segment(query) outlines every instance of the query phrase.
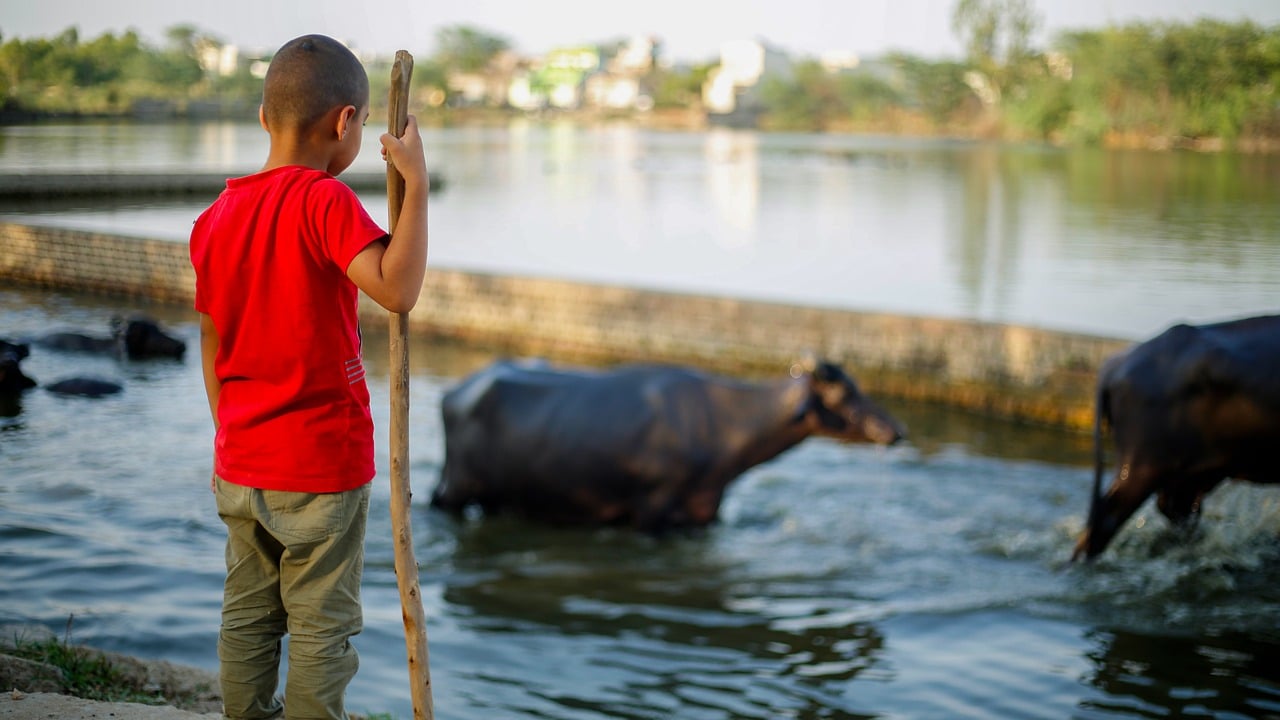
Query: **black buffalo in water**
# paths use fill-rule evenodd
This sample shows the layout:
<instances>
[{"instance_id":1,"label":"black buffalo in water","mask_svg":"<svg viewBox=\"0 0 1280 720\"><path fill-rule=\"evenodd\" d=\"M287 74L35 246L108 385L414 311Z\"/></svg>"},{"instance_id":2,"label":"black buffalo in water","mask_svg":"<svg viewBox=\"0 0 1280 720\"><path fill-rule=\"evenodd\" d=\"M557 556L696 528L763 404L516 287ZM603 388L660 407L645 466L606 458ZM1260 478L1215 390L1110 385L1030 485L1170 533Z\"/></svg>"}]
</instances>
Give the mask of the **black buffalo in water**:
<instances>
[{"instance_id":1,"label":"black buffalo in water","mask_svg":"<svg viewBox=\"0 0 1280 720\"><path fill-rule=\"evenodd\" d=\"M32 341L39 347L63 351L110 354L130 359L159 358L181 359L185 353L186 346L185 342L168 334L153 319L142 316L116 317L111 320L111 336L102 337L73 332L61 332L48 334Z\"/></svg>"},{"instance_id":2,"label":"black buffalo in water","mask_svg":"<svg viewBox=\"0 0 1280 720\"><path fill-rule=\"evenodd\" d=\"M0 396L14 396L29 388L35 387L37 383L32 379L24 374L21 367L21 361L29 356L29 346L24 343L17 343L6 340L0 338Z\"/></svg>"},{"instance_id":3,"label":"black buffalo in water","mask_svg":"<svg viewBox=\"0 0 1280 720\"><path fill-rule=\"evenodd\" d=\"M727 485L749 468L771 459L814 434L852 442L895 443L905 432L894 418L862 394L853 380L837 364L823 363L794 367L791 378L763 385L668 366L634 366L600 372L498 362L471 376L445 394L442 404L446 449L444 466L431 503L455 514L474 504L489 512L511 510L530 518L563 524L626 525L647 532L705 525L715 520Z\"/></svg>"},{"instance_id":4,"label":"black buffalo in water","mask_svg":"<svg viewBox=\"0 0 1280 720\"><path fill-rule=\"evenodd\" d=\"M0 399L3 403L6 415L16 414L16 398L23 391L35 387L39 384L23 372L21 362L29 356L29 348L27 344L0 339ZM120 392L123 388L120 384L95 378L83 377L71 377L43 386L50 392L61 395L72 395L86 397L99 397Z\"/></svg>"},{"instance_id":5,"label":"black buffalo in water","mask_svg":"<svg viewBox=\"0 0 1280 720\"><path fill-rule=\"evenodd\" d=\"M73 377L54 382L43 386L45 390L58 395L97 398L118 393L123 390L123 386L111 381L88 377Z\"/></svg>"},{"instance_id":6,"label":"black buffalo in water","mask_svg":"<svg viewBox=\"0 0 1280 720\"><path fill-rule=\"evenodd\" d=\"M1203 497L1226 478L1265 483L1280 481L1280 316L1264 316L1199 326L1179 325L1106 361L1099 372L1095 429L1095 479L1087 526L1075 547L1074 558L1093 558L1103 551L1124 523L1149 496L1156 493L1158 510L1177 525L1198 516ZM1102 432L1107 424L1112 429L1117 467L1110 489L1102 496L1104 457Z\"/></svg>"}]
</instances>

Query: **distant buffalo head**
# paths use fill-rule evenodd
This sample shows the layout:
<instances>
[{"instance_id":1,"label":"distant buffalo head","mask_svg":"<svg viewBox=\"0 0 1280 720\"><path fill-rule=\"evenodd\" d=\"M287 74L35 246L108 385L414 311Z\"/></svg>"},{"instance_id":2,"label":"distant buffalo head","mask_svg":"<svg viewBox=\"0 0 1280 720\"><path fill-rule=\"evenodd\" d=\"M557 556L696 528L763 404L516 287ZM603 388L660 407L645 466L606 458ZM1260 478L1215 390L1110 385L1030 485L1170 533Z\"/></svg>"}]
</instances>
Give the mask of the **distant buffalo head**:
<instances>
[{"instance_id":1,"label":"distant buffalo head","mask_svg":"<svg viewBox=\"0 0 1280 720\"><path fill-rule=\"evenodd\" d=\"M169 335L152 319L141 316L133 316L126 318L116 316L111 321L112 335L121 354L130 359L139 359L156 357L182 359L186 349L185 342Z\"/></svg>"},{"instance_id":2,"label":"distant buffalo head","mask_svg":"<svg viewBox=\"0 0 1280 720\"><path fill-rule=\"evenodd\" d=\"M0 395L15 395L36 385L35 381L23 374L19 363L29 355L29 348L26 344L14 343L0 338Z\"/></svg>"},{"instance_id":3,"label":"distant buffalo head","mask_svg":"<svg viewBox=\"0 0 1280 720\"><path fill-rule=\"evenodd\" d=\"M885 410L862 393L853 379L836 363L807 360L793 366L791 372L794 377L806 377L809 383L809 396L804 409L805 420L812 434L836 439L847 442L864 442L891 445L902 439L906 432L904 426Z\"/></svg>"}]
</instances>

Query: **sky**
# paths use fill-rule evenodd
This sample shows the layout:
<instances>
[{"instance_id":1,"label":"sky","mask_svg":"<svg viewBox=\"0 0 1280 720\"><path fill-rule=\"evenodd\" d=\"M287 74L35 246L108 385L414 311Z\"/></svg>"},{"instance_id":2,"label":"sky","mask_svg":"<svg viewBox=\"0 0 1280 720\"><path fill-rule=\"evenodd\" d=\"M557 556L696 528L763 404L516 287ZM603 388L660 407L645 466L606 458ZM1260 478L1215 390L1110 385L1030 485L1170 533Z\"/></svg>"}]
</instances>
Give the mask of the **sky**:
<instances>
[{"instance_id":1,"label":"sky","mask_svg":"<svg viewBox=\"0 0 1280 720\"><path fill-rule=\"evenodd\" d=\"M0 14L0 34L4 39L53 36L74 25L85 39L133 28L152 44L163 44L166 28L185 23L246 50L273 50L291 38L310 32L330 35L365 53L389 54L400 48L425 57L434 52L436 31L446 26L469 25L506 38L520 53L536 55L558 46L608 41L637 35L656 36L663 41L663 56L674 61L704 62L716 58L722 42L756 38L794 54L816 58L827 52L852 52L867 59L895 49L930 58L959 57L962 49L950 26L954 0L592 0L410 0L396 4L363 0L204 0L197 2L166 0L6 0ZM1265 26L1280 25L1280 0L1035 0L1043 22L1037 45L1065 29L1098 28L1137 20L1187 22L1204 16L1233 21L1248 19Z\"/></svg>"}]
</instances>

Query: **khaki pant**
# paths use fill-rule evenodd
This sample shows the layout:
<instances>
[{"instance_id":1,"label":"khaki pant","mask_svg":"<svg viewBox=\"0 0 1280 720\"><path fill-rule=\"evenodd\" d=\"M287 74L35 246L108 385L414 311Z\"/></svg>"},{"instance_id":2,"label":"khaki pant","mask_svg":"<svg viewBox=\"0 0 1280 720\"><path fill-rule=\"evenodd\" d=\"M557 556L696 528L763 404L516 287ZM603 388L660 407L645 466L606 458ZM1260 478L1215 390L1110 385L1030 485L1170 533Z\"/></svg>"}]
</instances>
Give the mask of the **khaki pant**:
<instances>
[{"instance_id":1,"label":"khaki pant","mask_svg":"<svg viewBox=\"0 0 1280 720\"><path fill-rule=\"evenodd\" d=\"M363 549L370 485L343 493L317 494L262 490L232 484L217 477L215 485L218 513L228 529L226 552L227 569L218 650L225 717L234 720L265 720L272 717L293 720L345 720L344 693L358 666L358 654L349 639L363 628L359 593L363 566ZM283 705L277 696L282 637L289 634L288 670Z\"/></svg>"}]
</instances>

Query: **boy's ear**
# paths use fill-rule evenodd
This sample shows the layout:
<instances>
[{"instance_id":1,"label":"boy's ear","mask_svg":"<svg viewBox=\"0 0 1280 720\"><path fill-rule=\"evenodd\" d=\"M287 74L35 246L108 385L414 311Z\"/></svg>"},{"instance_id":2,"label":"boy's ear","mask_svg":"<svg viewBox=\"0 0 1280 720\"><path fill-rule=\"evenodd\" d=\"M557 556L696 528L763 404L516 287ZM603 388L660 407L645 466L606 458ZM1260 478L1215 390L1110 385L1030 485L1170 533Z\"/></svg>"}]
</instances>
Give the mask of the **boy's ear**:
<instances>
[{"instance_id":1,"label":"boy's ear","mask_svg":"<svg viewBox=\"0 0 1280 720\"><path fill-rule=\"evenodd\" d=\"M269 132L269 127L268 127L265 115L265 110L264 106L260 103L258 116L260 124L263 129Z\"/></svg>"},{"instance_id":2,"label":"boy's ear","mask_svg":"<svg viewBox=\"0 0 1280 720\"><path fill-rule=\"evenodd\" d=\"M352 105L348 105L343 107L338 117L336 129L339 140L345 139L351 123L354 122L358 109Z\"/></svg>"}]
</instances>

